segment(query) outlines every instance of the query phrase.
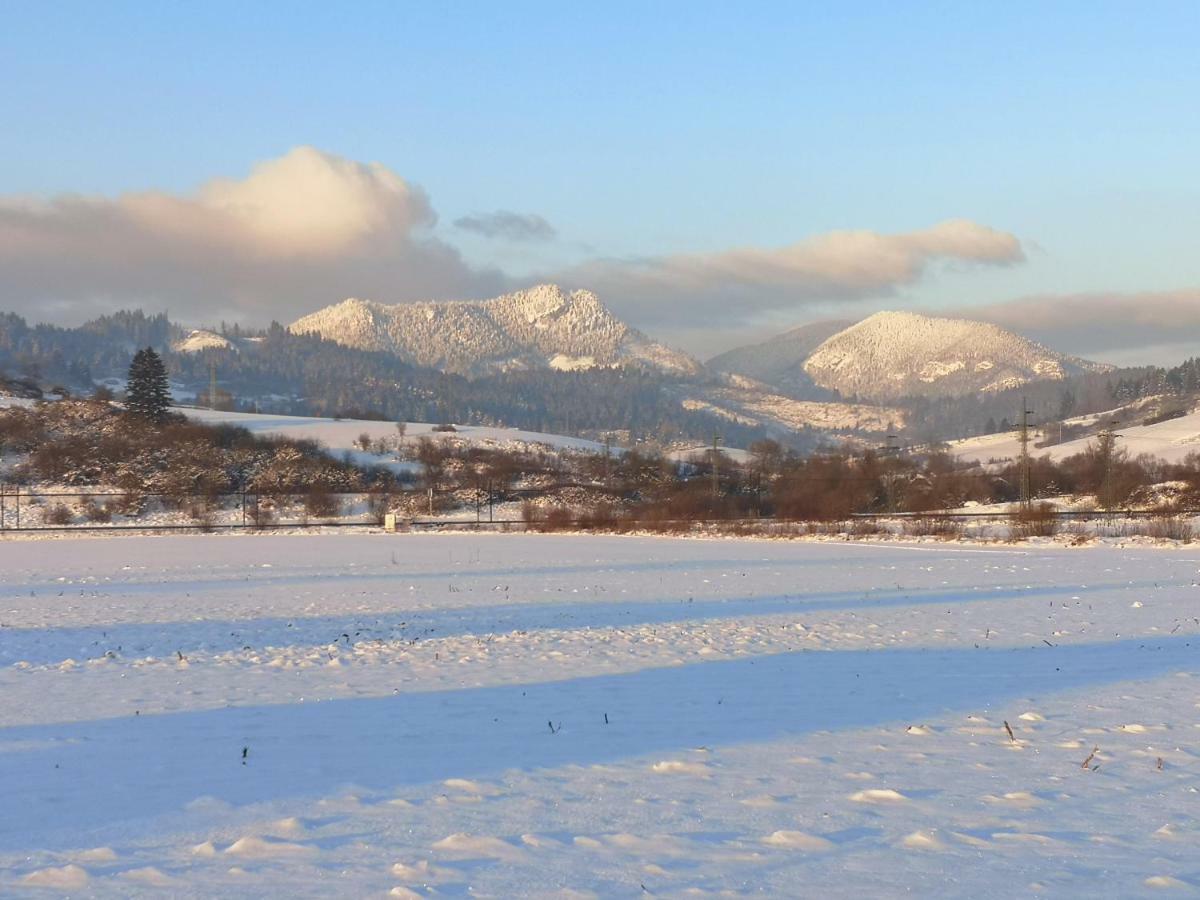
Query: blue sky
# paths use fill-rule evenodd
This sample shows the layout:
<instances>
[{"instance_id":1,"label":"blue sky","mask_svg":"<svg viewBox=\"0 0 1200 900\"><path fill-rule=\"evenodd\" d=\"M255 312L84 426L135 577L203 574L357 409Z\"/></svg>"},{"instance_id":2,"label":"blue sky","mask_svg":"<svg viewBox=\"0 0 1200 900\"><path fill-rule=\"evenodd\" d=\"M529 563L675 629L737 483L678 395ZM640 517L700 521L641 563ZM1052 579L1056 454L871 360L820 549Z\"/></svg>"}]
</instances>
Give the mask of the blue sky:
<instances>
[{"instance_id":1,"label":"blue sky","mask_svg":"<svg viewBox=\"0 0 1200 900\"><path fill-rule=\"evenodd\" d=\"M305 145L345 160L380 163L426 197L437 218L420 226L474 269L492 273L478 287L567 272L583 278L595 261L697 258L738 248L778 248L844 229L903 235L959 218L1016 236L1024 250L1020 262L980 265L977 259L931 258L918 276L865 291L803 289L792 303L783 284L769 302L746 298L744 316L715 315L713 302L689 309L686 291L644 298L603 297L641 324L704 352L723 342L832 314L852 316L891 306L953 311L1034 296L1147 295L1178 305L1194 296L1200 324L1200 183L1196 162L1200 148L1200 3L913 4L631 4L61 4L7 9L0 37L0 118L10 139L0 141L0 197L49 202L63 193L112 198L135 191L188 197L214 178L244 179L254 166ZM228 310L174 294L168 279L125 304L119 283L84 303L61 285L63 320L109 305L161 305L205 315ZM558 237L537 242L496 240L453 226L456 219L500 210L542 216ZM1109 335L1077 348L1117 358L1182 336L1138 331L1138 346L1118 346L1119 321ZM234 314L254 320L253 288L241 285ZM401 270L392 268L397 288L383 300L412 299ZM1048 321L1030 329L1065 340L1065 326ZM447 280L446 291L474 284L463 276ZM740 309L745 295L735 290L724 307ZM27 293L36 273L26 272L18 287Z\"/></svg>"}]
</instances>

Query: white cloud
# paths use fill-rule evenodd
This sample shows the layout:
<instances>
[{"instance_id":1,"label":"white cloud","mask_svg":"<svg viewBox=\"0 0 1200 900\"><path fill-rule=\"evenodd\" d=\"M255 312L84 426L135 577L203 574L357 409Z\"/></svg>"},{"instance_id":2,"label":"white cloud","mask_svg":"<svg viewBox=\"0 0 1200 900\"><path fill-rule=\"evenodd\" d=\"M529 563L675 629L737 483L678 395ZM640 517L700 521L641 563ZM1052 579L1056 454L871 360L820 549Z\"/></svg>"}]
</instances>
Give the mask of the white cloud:
<instances>
[{"instance_id":1,"label":"white cloud","mask_svg":"<svg viewBox=\"0 0 1200 900\"><path fill-rule=\"evenodd\" d=\"M985 306L961 309L957 315L993 322L1034 338L1054 348L1086 356L1090 354L1129 361L1139 348L1147 348L1146 362L1162 356L1149 348L1200 343L1200 289L1183 289L1173 291L1120 293L1116 292L1092 292L1062 295L1038 295Z\"/></svg>"},{"instance_id":2,"label":"white cloud","mask_svg":"<svg viewBox=\"0 0 1200 900\"><path fill-rule=\"evenodd\" d=\"M437 217L426 194L380 163L361 163L300 146L277 158L259 163L244 179L214 178L187 195L148 190L111 197L60 196L41 201L0 196L0 307L40 321L74 322L119 307L166 309L184 323L234 317L258 325L273 317L285 321L352 295L392 302L432 298L487 297L531 282L467 263L456 248L432 234ZM971 221L953 220L912 232L834 231L779 248L746 248L634 260L596 260L538 278L591 289L636 324L662 329L751 326L813 306L884 297L920 280L935 265L1009 265L1023 260L1022 246L1015 236ZM512 241L549 240L556 232L541 216L502 211L458 219L459 228Z\"/></svg>"},{"instance_id":3,"label":"white cloud","mask_svg":"<svg viewBox=\"0 0 1200 900\"><path fill-rule=\"evenodd\" d=\"M215 179L187 197L158 192L129 193L115 198L65 196L42 202L0 198L0 305L41 318L75 319L116 306L168 307L179 318L223 315L288 319L351 294L393 299L491 292L504 286L499 272L473 270L452 247L428 235L437 218L425 194L382 165L356 162L301 146L279 158L262 162L244 179Z\"/></svg>"},{"instance_id":4,"label":"white cloud","mask_svg":"<svg viewBox=\"0 0 1200 900\"><path fill-rule=\"evenodd\" d=\"M913 232L888 234L865 230L831 232L776 249L744 248L708 254L690 254L635 260L600 260L582 264L564 275L573 284L591 287L615 305L638 310L659 322L689 314L701 314L714 324L744 321L771 311L801 308L818 302L858 300L889 295L899 288L917 282L935 262L957 264L1012 265L1025 259L1019 240L1011 234L959 218Z\"/></svg>"}]
</instances>

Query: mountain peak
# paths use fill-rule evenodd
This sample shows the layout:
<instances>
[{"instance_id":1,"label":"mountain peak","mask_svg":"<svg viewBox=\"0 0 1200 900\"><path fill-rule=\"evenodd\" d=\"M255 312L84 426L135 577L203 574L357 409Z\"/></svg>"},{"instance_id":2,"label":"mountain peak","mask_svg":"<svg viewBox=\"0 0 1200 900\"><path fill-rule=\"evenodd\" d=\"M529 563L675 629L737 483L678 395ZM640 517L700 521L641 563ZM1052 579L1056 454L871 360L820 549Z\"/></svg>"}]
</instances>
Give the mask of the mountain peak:
<instances>
[{"instance_id":1,"label":"mountain peak","mask_svg":"<svg viewBox=\"0 0 1200 900\"><path fill-rule=\"evenodd\" d=\"M295 333L317 333L332 341L363 349L387 351L416 364L469 375L514 368L538 368L579 369L640 364L675 374L696 374L701 368L691 357L654 342L616 317L592 292L584 290L567 291L555 284L542 284L487 300L417 302L389 305L351 298L304 317L289 327Z\"/></svg>"},{"instance_id":2,"label":"mountain peak","mask_svg":"<svg viewBox=\"0 0 1200 900\"><path fill-rule=\"evenodd\" d=\"M884 400L910 396L950 396L1007 390L1033 380L1061 380L1069 375L1103 368L1096 364L1061 354L991 323L955 318L935 317L907 311L883 311L874 314L826 339L804 362L804 370L819 385L840 393Z\"/></svg>"}]
</instances>

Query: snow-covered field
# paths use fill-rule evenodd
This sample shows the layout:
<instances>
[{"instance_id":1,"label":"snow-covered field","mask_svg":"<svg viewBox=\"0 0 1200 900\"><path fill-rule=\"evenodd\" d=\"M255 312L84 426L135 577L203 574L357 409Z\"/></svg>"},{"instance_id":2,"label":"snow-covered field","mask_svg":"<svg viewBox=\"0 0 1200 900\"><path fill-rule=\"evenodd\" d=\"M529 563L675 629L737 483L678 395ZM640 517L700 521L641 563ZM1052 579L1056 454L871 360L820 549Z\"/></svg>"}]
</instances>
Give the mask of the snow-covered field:
<instances>
[{"instance_id":1,"label":"snow-covered field","mask_svg":"<svg viewBox=\"0 0 1200 900\"><path fill-rule=\"evenodd\" d=\"M395 423L386 421L325 418L230 412L181 407L178 411L197 421L212 424L234 424L256 433L319 441L329 449L339 452L353 450L357 438L365 432L372 438L395 439L398 435ZM406 423L405 440L415 441L420 437L449 437L492 445L533 444L556 448L603 452L603 445L586 439L507 428L459 425L454 432L436 432L434 423Z\"/></svg>"},{"instance_id":2,"label":"snow-covered field","mask_svg":"<svg viewBox=\"0 0 1200 900\"><path fill-rule=\"evenodd\" d=\"M1200 890L1200 553L1189 550L1021 548L575 536L323 534L104 538L0 541L0 896L547 896L902 896L1132 896Z\"/></svg>"},{"instance_id":3,"label":"snow-covered field","mask_svg":"<svg viewBox=\"0 0 1200 900\"><path fill-rule=\"evenodd\" d=\"M1174 463L1181 462L1187 455L1200 452L1200 409L1181 417L1150 425L1128 425L1118 429L1117 446L1126 450L1131 457L1146 453ZM950 443L951 451L961 459L985 463L994 459L1016 459L1020 452L1019 442L1014 431L965 439ZM1030 452L1035 456L1048 455L1056 461L1085 451L1094 438L1087 437L1044 448L1031 447ZM1068 424L1093 424L1099 417L1088 416L1066 420Z\"/></svg>"}]
</instances>

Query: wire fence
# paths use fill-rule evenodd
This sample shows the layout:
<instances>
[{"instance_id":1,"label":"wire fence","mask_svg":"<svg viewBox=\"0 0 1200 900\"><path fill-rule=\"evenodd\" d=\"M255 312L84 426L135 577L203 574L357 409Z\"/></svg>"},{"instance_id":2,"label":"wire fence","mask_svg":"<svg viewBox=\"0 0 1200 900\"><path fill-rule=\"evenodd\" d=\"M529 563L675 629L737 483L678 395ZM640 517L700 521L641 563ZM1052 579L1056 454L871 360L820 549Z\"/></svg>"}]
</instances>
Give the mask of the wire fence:
<instances>
[{"instance_id":1,"label":"wire fence","mask_svg":"<svg viewBox=\"0 0 1200 900\"><path fill-rule=\"evenodd\" d=\"M415 489L374 492L251 491L211 493L87 491L38 491L21 485L0 483L0 533L142 531L219 531L333 528L407 530L454 528L510 530L597 527L597 517L525 502L554 498L573 488L620 499L620 491L602 484L566 481L535 487L497 489L493 484L451 489ZM657 517L650 508L649 515L620 521L622 527L686 528L707 526L783 528L831 522L826 519L775 516L693 516L686 518ZM853 523L934 519L960 523L1010 520L1021 508L1015 503L1003 510L936 509L917 511L877 511L852 514L839 521ZM1148 509L1038 509L1037 515L1061 522L1110 522L1162 518L1164 511ZM1178 508L1169 514L1181 518L1200 516L1200 509ZM452 497L458 515L440 514ZM514 503L522 504L520 518L511 515Z\"/></svg>"},{"instance_id":2,"label":"wire fence","mask_svg":"<svg viewBox=\"0 0 1200 900\"><path fill-rule=\"evenodd\" d=\"M397 523L412 526L464 523L510 526L526 520L497 517L497 506L538 498L557 490L586 485L564 482L552 488L515 488L499 490L490 485L451 489L394 490L383 492L297 491L186 492L87 490L41 491L14 484L0 483L0 532L144 530L225 530L279 528L342 528L383 526L389 513L396 516ZM440 517L436 514L452 496L462 512L456 517ZM607 490L602 486L587 485L588 490ZM182 516L195 521L174 521Z\"/></svg>"}]
</instances>

